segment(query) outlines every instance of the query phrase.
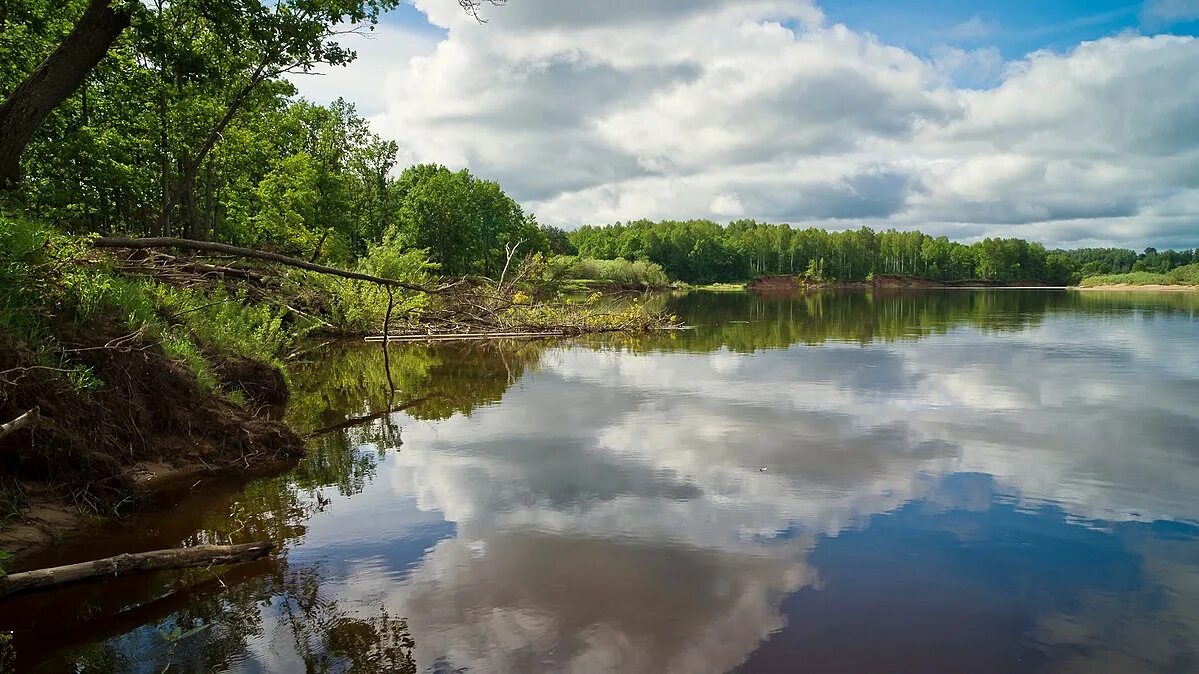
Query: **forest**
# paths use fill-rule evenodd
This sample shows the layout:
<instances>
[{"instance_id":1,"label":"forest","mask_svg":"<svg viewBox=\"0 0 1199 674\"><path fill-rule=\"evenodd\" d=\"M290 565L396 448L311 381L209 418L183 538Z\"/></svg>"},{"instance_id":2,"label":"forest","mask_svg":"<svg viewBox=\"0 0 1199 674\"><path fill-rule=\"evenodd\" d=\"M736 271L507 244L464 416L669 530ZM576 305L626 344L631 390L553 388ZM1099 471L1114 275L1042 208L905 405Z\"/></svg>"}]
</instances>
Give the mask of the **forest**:
<instances>
[{"instance_id":1,"label":"forest","mask_svg":"<svg viewBox=\"0 0 1199 674\"><path fill-rule=\"evenodd\" d=\"M818 228L797 229L785 224L770 224L741 219L722 226L709 220L659 221L642 220L603 226L583 226L567 236L579 256L603 259L647 260L661 265L669 277L691 283L735 282L762 275L803 275L814 281L861 281L880 275L912 276L940 280L1037 281L1053 285L1076 284L1082 277L1139 271L1164 273L1199 261L1194 250L1160 252L1150 247L1142 253L1116 248L1048 249L1041 244L1016 238L987 238L969 245L915 231L875 231L867 227L834 232Z\"/></svg>"},{"instance_id":2,"label":"forest","mask_svg":"<svg viewBox=\"0 0 1199 674\"><path fill-rule=\"evenodd\" d=\"M1061 286L1088 276L1144 271L1162 273L1197 261L1194 251L1099 249L1055 250L1021 239L986 239L968 245L917 232L850 227L838 232L738 219L724 226L708 220L638 221L566 231L541 225L494 181L437 165L398 166L399 145L376 134L350 102L319 105L299 98L294 81L354 61L351 39L369 31L399 0L325 0L275 4L156 0L150 3L71 0L65 4L31 0L0 9L0 97L0 182L7 187L0 216L8 230L33 221L70 233L218 241L346 267L380 267L369 259L407 256L403 269L425 268L445 276L498 276L511 252L654 263L671 280L689 283L738 282L760 275L804 275L815 281L865 280L874 275L905 275L937 279L1034 280ZM658 270L580 263L566 273L603 280L661 285ZM466 12L476 11L483 0L459 0Z\"/></svg>"}]
</instances>

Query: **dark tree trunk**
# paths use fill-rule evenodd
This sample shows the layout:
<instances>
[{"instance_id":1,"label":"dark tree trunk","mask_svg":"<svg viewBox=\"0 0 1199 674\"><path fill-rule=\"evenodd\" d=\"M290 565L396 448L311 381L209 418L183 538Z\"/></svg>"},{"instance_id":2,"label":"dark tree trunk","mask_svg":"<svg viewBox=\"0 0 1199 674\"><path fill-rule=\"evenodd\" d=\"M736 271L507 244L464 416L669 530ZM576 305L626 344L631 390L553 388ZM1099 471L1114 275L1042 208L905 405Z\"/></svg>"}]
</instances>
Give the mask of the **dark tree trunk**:
<instances>
[{"instance_id":1,"label":"dark tree trunk","mask_svg":"<svg viewBox=\"0 0 1199 674\"><path fill-rule=\"evenodd\" d=\"M258 85L265 81L266 64L260 64L250 78L249 82L239 90L227 108L225 113L210 132L203 144L193 157L181 159L181 180L175 191L167 193L159 220L159 229L165 233L170 231L171 213L176 204L187 210L186 214L191 217L188 226L189 238L195 238L194 201L194 191L196 175L200 167L216 144L227 127L231 123L245 101Z\"/></svg>"},{"instance_id":2,"label":"dark tree trunk","mask_svg":"<svg viewBox=\"0 0 1199 674\"><path fill-rule=\"evenodd\" d=\"M112 8L110 0L91 0L86 10L71 32L47 59L16 88L0 108L0 188L10 188L20 181L20 157L34 133L49 113L77 90L87 75L104 56L120 34L130 23L129 14Z\"/></svg>"}]
</instances>

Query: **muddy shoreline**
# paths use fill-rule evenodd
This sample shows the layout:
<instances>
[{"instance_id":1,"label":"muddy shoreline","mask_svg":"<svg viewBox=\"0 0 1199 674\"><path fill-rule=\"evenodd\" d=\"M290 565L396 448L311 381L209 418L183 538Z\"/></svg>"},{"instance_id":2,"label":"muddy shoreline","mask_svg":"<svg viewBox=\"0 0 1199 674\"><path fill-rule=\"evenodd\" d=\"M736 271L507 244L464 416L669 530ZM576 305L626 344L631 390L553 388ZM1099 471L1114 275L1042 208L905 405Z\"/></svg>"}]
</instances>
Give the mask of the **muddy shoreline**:
<instances>
[{"instance_id":1,"label":"muddy shoreline","mask_svg":"<svg viewBox=\"0 0 1199 674\"><path fill-rule=\"evenodd\" d=\"M304 441L277 416L288 395L285 378L276 368L238 356L210 352L207 357L220 381L219 390L202 386L193 370L167 355L160 343L138 331L131 332L114 316L103 316L79 326L65 324L55 329L62 364L55 368L43 366L44 359L31 344L0 334L0 371L7 374L0 382L0 418L10 419L27 410L37 410L33 423L0 437L0 491L5 509L0 515L0 548L19 561L34 552L98 521L120 518L155 500L155 494L191 487L222 472L245 472L296 460L304 453ZM95 382L81 387L67 368L85 368ZM223 392L238 392L244 402L236 402Z\"/></svg>"}]
</instances>

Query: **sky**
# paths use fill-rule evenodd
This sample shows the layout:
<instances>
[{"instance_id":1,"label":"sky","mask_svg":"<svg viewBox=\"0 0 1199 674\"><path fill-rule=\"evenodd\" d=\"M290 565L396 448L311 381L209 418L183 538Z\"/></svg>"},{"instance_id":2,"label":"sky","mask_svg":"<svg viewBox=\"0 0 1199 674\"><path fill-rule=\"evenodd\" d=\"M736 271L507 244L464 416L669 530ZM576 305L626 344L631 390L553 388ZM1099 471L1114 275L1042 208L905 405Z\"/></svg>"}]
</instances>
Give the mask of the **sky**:
<instances>
[{"instance_id":1,"label":"sky","mask_svg":"<svg viewBox=\"0 0 1199 674\"><path fill-rule=\"evenodd\" d=\"M988 236L1018 236L1056 246L1199 247L1199 0L1011 0L1007 2L900 0L516 0L483 9L484 24L465 14L455 0L415 0L388 14L370 37L350 36L359 59L347 67L295 79L302 95L322 103L343 96L370 120L376 132L401 144L400 166L431 161L497 181L541 222L567 228L635 219L748 218L832 229L859 227L914 229L969 242Z\"/></svg>"}]
</instances>

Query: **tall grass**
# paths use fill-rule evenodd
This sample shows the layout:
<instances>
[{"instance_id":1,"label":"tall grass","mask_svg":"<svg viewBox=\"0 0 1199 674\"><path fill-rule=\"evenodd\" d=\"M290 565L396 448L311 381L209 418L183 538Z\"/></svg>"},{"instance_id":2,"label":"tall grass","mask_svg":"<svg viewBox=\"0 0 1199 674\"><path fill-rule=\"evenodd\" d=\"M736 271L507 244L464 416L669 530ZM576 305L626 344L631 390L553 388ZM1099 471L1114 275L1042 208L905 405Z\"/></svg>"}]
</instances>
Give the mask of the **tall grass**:
<instances>
[{"instance_id":1,"label":"tall grass","mask_svg":"<svg viewBox=\"0 0 1199 674\"><path fill-rule=\"evenodd\" d=\"M282 309L270 305L250 303L244 295L220 290L185 289L115 274L104 258L95 253L85 238L66 235L49 226L19 214L0 212L0 329L29 345L42 364L66 368L81 389L99 385L83 367L75 374L58 339L64 328L85 326L102 315L121 320L131 333L140 332L143 341L158 343L169 358L182 363L195 374L202 390L215 390L219 384L204 350L233 354L276 365L298 337L298 331L284 324Z\"/></svg>"},{"instance_id":2,"label":"tall grass","mask_svg":"<svg viewBox=\"0 0 1199 674\"><path fill-rule=\"evenodd\" d=\"M1122 274L1116 274L1093 276L1083 279L1080 284L1081 287L1089 287L1111 285L1199 285L1199 263L1176 268L1166 273L1146 272L1142 271Z\"/></svg>"}]
</instances>

